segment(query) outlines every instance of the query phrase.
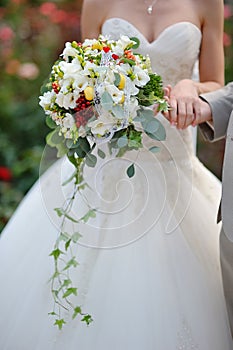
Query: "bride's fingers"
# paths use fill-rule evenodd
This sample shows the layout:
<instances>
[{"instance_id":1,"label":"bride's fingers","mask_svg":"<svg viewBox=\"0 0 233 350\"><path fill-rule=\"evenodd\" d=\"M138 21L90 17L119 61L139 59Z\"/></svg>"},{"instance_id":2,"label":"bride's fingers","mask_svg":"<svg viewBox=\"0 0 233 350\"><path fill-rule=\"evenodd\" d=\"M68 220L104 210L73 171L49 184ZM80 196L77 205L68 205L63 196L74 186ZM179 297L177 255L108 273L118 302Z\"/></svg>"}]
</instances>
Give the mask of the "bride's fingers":
<instances>
[{"instance_id":1,"label":"bride's fingers","mask_svg":"<svg viewBox=\"0 0 233 350\"><path fill-rule=\"evenodd\" d=\"M183 129L188 127L188 126L192 125L192 123L195 117L194 116L194 107L192 103L188 103L186 106L186 115L185 122L183 126Z\"/></svg>"},{"instance_id":2,"label":"bride's fingers","mask_svg":"<svg viewBox=\"0 0 233 350\"><path fill-rule=\"evenodd\" d=\"M171 89L172 89L171 85L167 85L167 86L163 88L164 92L164 97L168 97L169 98L170 97Z\"/></svg>"},{"instance_id":3,"label":"bride's fingers","mask_svg":"<svg viewBox=\"0 0 233 350\"><path fill-rule=\"evenodd\" d=\"M159 104L154 104L153 107L153 111L155 115L159 112Z\"/></svg>"},{"instance_id":4,"label":"bride's fingers","mask_svg":"<svg viewBox=\"0 0 233 350\"><path fill-rule=\"evenodd\" d=\"M177 123L177 102L176 97L175 99L172 95L170 98L170 107L169 118L171 125L176 125Z\"/></svg>"},{"instance_id":5,"label":"bride's fingers","mask_svg":"<svg viewBox=\"0 0 233 350\"><path fill-rule=\"evenodd\" d=\"M186 115L187 114L186 109L186 104L185 102L181 100L182 101L178 101L178 108L177 106L178 112L177 126L179 129L183 129L184 125L185 125Z\"/></svg>"},{"instance_id":6,"label":"bride's fingers","mask_svg":"<svg viewBox=\"0 0 233 350\"><path fill-rule=\"evenodd\" d=\"M193 108L194 112L194 118L192 122L192 126L195 126L200 123L201 119L201 105L199 100L195 101Z\"/></svg>"}]
</instances>

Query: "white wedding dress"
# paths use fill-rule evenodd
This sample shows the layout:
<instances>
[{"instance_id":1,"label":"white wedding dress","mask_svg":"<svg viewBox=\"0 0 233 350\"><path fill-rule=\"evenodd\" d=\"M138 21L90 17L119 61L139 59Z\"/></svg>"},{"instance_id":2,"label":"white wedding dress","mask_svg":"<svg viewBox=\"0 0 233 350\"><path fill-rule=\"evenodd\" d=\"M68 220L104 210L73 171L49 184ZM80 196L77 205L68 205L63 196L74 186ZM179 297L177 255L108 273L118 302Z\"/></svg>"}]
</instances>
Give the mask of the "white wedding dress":
<instances>
[{"instance_id":1,"label":"white wedding dress","mask_svg":"<svg viewBox=\"0 0 233 350\"><path fill-rule=\"evenodd\" d=\"M2 234L0 241L0 350L155 350L197 350L229 350L233 348L223 294L219 258L219 226L215 223L221 192L220 183L197 159L193 151L191 130L177 131L163 117L159 116L166 128L167 138L161 145L160 153L153 154L145 149L137 153L131 152L121 159L110 157L98 163L96 169L86 169L86 176L93 190L86 191L86 197L98 210L96 218L91 219L81 230L83 235L77 248L79 265L73 277L79 289L78 299L85 312L89 312L95 321L88 326L75 320L68 321L60 332L53 324L53 319L48 316L53 304L48 281L53 271L53 260L49 256L58 233L58 221L53 209L61 204L71 189L69 185L61 187L61 183L72 173L72 167L66 159L59 160L44 173L25 198ZM152 44L130 23L122 19L112 18L105 22L102 29L104 34L108 34L115 38L122 34L139 37L141 44L140 49L142 53L150 55L154 70L162 76L165 84L173 84L183 78L190 78L198 55L202 36L200 30L190 22L181 22L167 27ZM136 165L136 175L129 180L124 172L133 160ZM84 204L80 201L74 205L73 216L83 210ZM147 147L156 143L152 140L144 138Z\"/></svg>"}]
</instances>

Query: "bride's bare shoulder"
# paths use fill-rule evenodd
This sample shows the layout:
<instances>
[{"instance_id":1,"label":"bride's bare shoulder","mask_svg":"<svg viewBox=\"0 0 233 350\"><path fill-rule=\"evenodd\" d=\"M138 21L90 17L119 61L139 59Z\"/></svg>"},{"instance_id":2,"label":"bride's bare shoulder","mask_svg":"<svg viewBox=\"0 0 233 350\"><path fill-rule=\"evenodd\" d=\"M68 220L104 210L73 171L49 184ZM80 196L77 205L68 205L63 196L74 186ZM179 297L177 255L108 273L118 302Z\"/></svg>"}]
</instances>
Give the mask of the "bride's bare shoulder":
<instances>
[{"instance_id":1,"label":"bride's bare shoulder","mask_svg":"<svg viewBox=\"0 0 233 350\"><path fill-rule=\"evenodd\" d=\"M83 39L88 37L91 38L98 37L101 31L102 23L103 23L106 16L106 14L110 5L110 2L106 0L84 0L83 2L81 16L81 27L82 37Z\"/></svg>"}]
</instances>

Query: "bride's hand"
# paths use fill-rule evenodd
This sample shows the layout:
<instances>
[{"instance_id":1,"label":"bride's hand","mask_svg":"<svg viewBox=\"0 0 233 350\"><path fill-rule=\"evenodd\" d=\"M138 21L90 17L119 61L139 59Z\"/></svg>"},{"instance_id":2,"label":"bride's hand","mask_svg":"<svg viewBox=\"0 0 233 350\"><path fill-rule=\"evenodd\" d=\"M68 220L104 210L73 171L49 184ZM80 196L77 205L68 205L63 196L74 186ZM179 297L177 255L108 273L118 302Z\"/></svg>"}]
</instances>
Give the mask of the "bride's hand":
<instances>
[{"instance_id":1,"label":"bride's hand","mask_svg":"<svg viewBox=\"0 0 233 350\"><path fill-rule=\"evenodd\" d=\"M178 129L183 129L188 126L193 124L196 118L199 119L200 117L200 100L198 94L197 88L192 80L186 79L179 81L173 88L168 89L170 110L164 116L169 120L172 125L176 125Z\"/></svg>"}]
</instances>

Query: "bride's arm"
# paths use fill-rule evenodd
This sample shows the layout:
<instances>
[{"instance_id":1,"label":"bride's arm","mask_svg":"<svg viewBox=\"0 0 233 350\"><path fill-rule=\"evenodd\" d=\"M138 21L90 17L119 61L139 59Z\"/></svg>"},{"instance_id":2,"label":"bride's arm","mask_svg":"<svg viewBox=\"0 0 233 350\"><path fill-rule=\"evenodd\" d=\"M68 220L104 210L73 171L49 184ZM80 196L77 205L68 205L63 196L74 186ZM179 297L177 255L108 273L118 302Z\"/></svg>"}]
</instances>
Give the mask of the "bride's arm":
<instances>
[{"instance_id":1,"label":"bride's arm","mask_svg":"<svg viewBox=\"0 0 233 350\"><path fill-rule=\"evenodd\" d=\"M193 81L190 79L185 79L179 82L171 89L170 98L171 111L167 117L168 117L172 124L176 124L178 128L184 128L191 124L195 117L200 118L200 101L198 97L200 94L216 90L217 89L224 85L224 63L223 40L223 0L205 0L201 11L202 23L202 42L200 50L199 62L200 82ZM198 1L196 6L200 6L200 2Z\"/></svg>"},{"instance_id":2,"label":"bride's arm","mask_svg":"<svg viewBox=\"0 0 233 350\"><path fill-rule=\"evenodd\" d=\"M81 30L82 40L89 38L89 39L98 38L99 34L101 33L101 29L107 5L108 5L108 1L106 0L84 0L83 2L81 16Z\"/></svg>"}]
</instances>

